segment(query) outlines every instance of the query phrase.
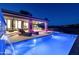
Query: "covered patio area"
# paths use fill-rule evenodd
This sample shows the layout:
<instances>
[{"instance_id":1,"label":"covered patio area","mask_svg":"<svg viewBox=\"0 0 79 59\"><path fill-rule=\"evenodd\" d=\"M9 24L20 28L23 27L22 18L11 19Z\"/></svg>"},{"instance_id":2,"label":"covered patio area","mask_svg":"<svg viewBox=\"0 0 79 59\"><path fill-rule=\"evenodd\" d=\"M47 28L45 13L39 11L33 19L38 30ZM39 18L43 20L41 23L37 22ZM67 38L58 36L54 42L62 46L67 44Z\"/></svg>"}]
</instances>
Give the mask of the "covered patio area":
<instances>
[{"instance_id":1,"label":"covered patio area","mask_svg":"<svg viewBox=\"0 0 79 59\"><path fill-rule=\"evenodd\" d=\"M48 31L48 27L47 20L39 18L34 17L29 15L30 16L26 16L20 13L8 10L2 10L5 20L7 24L6 29L6 34L8 37L9 41L14 42L20 41L23 40L30 39L36 37L38 37L43 36L48 34L46 32ZM32 34L31 36L27 36L26 34L26 36L22 35L18 35L20 34L19 29L23 29L22 30L26 32L24 33L32 33L37 32L38 35Z\"/></svg>"}]
</instances>

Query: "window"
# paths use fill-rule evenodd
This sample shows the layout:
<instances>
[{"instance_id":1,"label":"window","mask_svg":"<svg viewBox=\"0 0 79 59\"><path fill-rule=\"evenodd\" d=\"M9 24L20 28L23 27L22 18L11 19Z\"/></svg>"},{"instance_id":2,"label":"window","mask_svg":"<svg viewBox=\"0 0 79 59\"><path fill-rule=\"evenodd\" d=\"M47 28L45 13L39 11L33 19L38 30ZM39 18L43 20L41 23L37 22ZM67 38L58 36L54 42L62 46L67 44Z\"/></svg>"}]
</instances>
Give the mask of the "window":
<instances>
[{"instance_id":1,"label":"window","mask_svg":"<svg viewBox=\"0 0 79 59\"><path fill-rule=\"evenodd\" d=\"M11 28L11 20L7 20L7 28Z\"/></svg>"},{"instance_id":2,"label":"window","mask_svg":"<svg viewBox=\"0 0 79 59\"><path fill-rule=\"evenodd\" d=\"M17 20L15 20L15 28L17 29L18 28L17 24Z\"/></svg>"},{"instance_id":3,"label":"window","mask_svg":"<svg viewBox=\"0 0 79 59\"><path fill-rule=\"evenodd\" d=\"M18 29L18 26L17 22L18 24L17 20L14 20L13 23L13 29L16 30Z\"/></svg>"},{"instance_id":4,"label":"window","mask_svg":"<svg viewBox=\"0 0 79 59\"><path fill-rule=\"evenodd\" d=\"M8 31L12 31L13 30L12 25L12 17L6 16L5 15L5 20L7 24L6 30L7 29Z\"/></svg>"},{"instance_id":5,"label":"window","mask_svg":"<svg viewBox=\"0 0 79 59\"><path fill-rule=\"evenodd\" d=\"M43 22L39 21L33 21L32 23L32 27L34 31L41 31L42 29L41 25L42 25Z\"/></svg>"},{"instance_id":6,"label":"window","mask_svg":"<svg viewBox=\"0 0 79 59\"><path fill-rule=\"evenodd\" d=\"M19 29L23 28L21 26L21 21L18 21L18 29Z\"/></svg>"},{"instance_id":7,"label":"window","mask_svg":"<svg viewBox=\"0 0 79 59\"><path fill-rule=\"evenodd\" d=\"M28 24L29 23L25 22L24 22L23 26L24 24L24 29L28 29Z\"/></svg>"}]
</instances>

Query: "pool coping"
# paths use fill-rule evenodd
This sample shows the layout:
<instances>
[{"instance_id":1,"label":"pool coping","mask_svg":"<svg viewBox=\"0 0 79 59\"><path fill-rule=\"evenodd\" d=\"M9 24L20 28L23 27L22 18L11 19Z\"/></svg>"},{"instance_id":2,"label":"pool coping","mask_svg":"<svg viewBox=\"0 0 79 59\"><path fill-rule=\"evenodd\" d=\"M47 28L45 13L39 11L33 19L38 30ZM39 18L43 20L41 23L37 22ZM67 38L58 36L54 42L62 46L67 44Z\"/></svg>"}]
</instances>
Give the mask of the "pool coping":
<instances>
[{"instance_id":1,"label":"pool coping","mask_svg":"<svg viewBox=\"0 0 79 59\"><path fill-rule=\"evenodd\" d=\"M38 38L45 37L53 34L52 33L42 36L30 38L26 40L26 39L20 41L14 42L10 42L13 44L15 44L21 42L27 41ZM6 44L8 44L7 42Z\"/></svg>"}]
</instances>

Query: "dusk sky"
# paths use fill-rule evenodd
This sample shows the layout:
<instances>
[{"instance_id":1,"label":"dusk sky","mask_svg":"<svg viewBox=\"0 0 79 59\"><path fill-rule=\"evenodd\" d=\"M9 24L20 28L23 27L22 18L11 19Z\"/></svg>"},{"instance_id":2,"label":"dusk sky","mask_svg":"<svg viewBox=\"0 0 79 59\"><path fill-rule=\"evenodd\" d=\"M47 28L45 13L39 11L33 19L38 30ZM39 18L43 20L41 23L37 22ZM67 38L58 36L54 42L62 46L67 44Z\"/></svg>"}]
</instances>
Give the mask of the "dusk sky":
<instances>
[{"instance_id":1,"label":"dusk sky","mask_svg":"<svg viewBox=\"0 0 79 59\"><path fill-rule=\"evenodd\" d=\"M49 26L54 25L60 25L73 24L78 24L79 22L79 4L57 4L53 3L55 4L0 4L0 8L2 8L14 11L18 11L22 9L23 10L30 11L28 12L32 13L33 16L39 18L46 18L44 17L48 18L48 22Z\"/></svg>"}]
</instances>

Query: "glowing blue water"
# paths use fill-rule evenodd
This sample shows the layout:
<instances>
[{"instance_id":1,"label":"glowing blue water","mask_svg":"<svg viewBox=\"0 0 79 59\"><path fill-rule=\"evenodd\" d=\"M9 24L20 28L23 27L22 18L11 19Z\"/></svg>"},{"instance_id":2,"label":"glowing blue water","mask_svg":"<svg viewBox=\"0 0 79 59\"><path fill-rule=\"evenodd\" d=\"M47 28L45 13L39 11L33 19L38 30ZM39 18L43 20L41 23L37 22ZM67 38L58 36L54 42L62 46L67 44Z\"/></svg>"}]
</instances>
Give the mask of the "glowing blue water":
<instances>
[{"instance_id":1,"label":"glowing blue water","mask_svg":"<svg viewBox=\"0 0 79 59\"><path fill-rule=\"evenodd\" d=\"M3 40L6 40L2 38L5 33L6 29L6 23L3 15L0 9L0 55L4 54L5 48L4 50L5 45L5 41Z\"/></svg>"},{"instance_id":2,"label":"glowing blue water","mask_svg":"<svg viewBox=\"0 0 79 59\"><path fill-rule=\"evenodd\" d=\"M33 39L27 41L27 40L19 42L14 43L12 44L14 48L14 53L17 55L25 55L23 54L28 55L33 55L31 54L36 55L65 55L69 54L70 49L72 48L73 44L75 41L77 37L77 35L67 34L62 33L58 32L53 32L53 33L47 36L37 38L33 38ZM12 50L10 46L11 45L6 45L6 51L7 53L5 54L12 54Z\"/></svg>"}]
</instances>

